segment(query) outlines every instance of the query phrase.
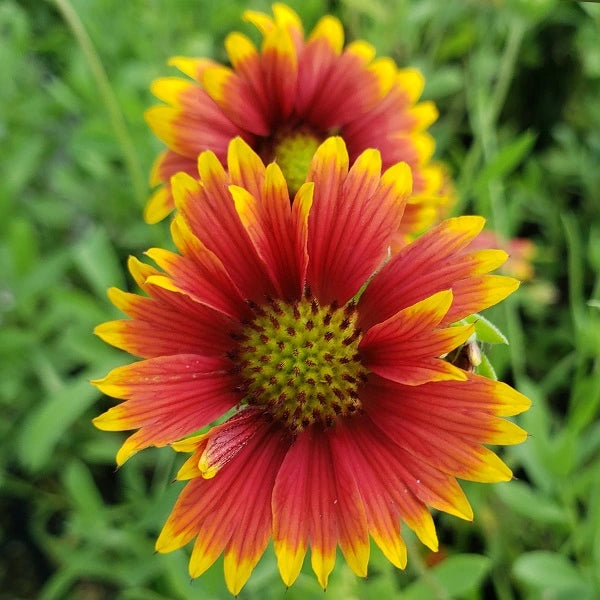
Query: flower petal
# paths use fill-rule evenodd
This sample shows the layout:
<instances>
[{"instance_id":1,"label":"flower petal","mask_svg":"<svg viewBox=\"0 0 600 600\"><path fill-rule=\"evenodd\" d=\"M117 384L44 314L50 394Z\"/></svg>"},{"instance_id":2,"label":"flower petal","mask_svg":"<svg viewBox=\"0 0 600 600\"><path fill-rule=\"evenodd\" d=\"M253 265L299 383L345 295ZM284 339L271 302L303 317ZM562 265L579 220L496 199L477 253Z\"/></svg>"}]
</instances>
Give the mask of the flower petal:
<instances>
[{"instance_id":1,"label":"flower petal","mask_svg":"<svg viewBox=\"0 0 600 600\"><path fill-rule=\"evenodd\" d=\"M448 219L402 249L374 276L359 301L360 317L360 326L365 329L394 315L398 310L412 305L444 289L451 289L453 293L453 302L441 324L451 323L490 305L509 294L514 289L512 280L498 279L494 276L477 277L499 266L507 257L502 251L490 250L472 252L465 249L483 227L484 219L480 217L467 216ZM476 305L483 308L472 310Z\"/></svg>"},{"instance_id":2,"label":"flower petal","mask_svg":"<svg viewBox=\"0 0 600 600\"><path fill-rule=\"evenodd\" d=\"M278 27L265 35L262 48L262 66L264 86L260 92L270 100L270 113L271 123L276 124L289 118L293 112L296 94L298 74L298 60L295 46L290 33L286 28Z\"/></svg>"},{"instance_id":3,"label":"flower petal","mask_svg":"<svg viewBox=\"0 0 600 600\"><path fill-rule=\"evenodd\" d=\"M208 95L227 117L240 128L256 135L264 136L269 133L269 124L267 116L260 109L260 103L256 98L254 91L249 83L229 68L221 66L217 66L205 70L202 76L202 84Z\"/></svg>"},{"instance_id":4,"label":"flower petal","mask_svg":"<svg viewBox=\"0 0 600 600\"><path fill-rule=\"evenodd\" d=\"M370 328L362 339L359 347L364 365L371 371L394 381L408 385L420 385L429 381L437 381L447 379L466 380L465 372L446 361L438 358L464 343L474 332L474 325L459 326L440 329L436 328L444 317L452 302L452 292L447 290L438 293L412 306L400 311L385 321Z\"/></svg>"},{"instance_id":5,"label":"flower petal","mask_svg":"<svg viewBox=\"0 0 600 600\"><path fill-rule=\"evenodd\" d=\"M356 574L365 577L369 555L368 537L365 512L353 477L343 477L337 470L337 464L331 453L328 433L313 428L300 434L289 451L278 475L273 495L274 537L280 571L284 580L292 582L298 574L306 548L307 539L310 539L312 566L322 587L326 589L329 575L335 563L335 548L337 540L348 563Z\"/></svg>"},{"instance_id":6,"label":"flower petal","mask_svg":"<svg viewBox=\"0 0 600 600\"><path fill-rule=\"evenodd\" d=\"M396 444L427 464L446 473L464 479L487 482L505 481L513 477L510 469L492 452L481 444L511 444L523 442L527 434L515 424L498 417L484 403L478 404L476 399L486 396L483 378L469 375L469 381L432 383L416 387L399 385L383 380L372 379L362 398L365 409L373 420ZM495 390L489 385L487 392L490 396Z\"/></svg>"},{"instance_id":7,"label":"flower petal","mask_svg":"<svg viewBox=\"0 0 600 600\"><path fill-rule=\"evenodd\" d=\"M191 232L182 218L179 214L172 223L171 229L174 240L182 255L158 248L149 249L146 254L168 273L176 289L181 291L196 301L234 318L244 318L248 313L248 309L239 291L226 271L221 261L200 242ZM149 282L157 282L157 278L150 277Z\"/></svg>"},{"instance_id":8,"label":"flower petal","mask_svg":"<svg viewBox=\"0 0 600 600\"><path fill-rule=\"evenodd\" d=\"M315 182L315 196L309 217L308 240L309 261L307 278L309 286L319 301L325 304L336 301L342 305L352 297L381 263L385 256L391 239L399 225L405 200L410 192L410 172L407 166L398 165L380 176L380 157L377 151L367 150L357 159L349 174L346 148L341 138L330 138L319 147L311 164L307 179Z\"/></svg>"},{"instance_id":9,"label":"flower petal","mask_svg":"<svg viewBox=\"0 0 600 600\"><path fill-rule=\"evenodd\" d=\"M261 304L267 296L272 296L276 293L265 264L258 254L252 241L244 227L236 210L234 201L228 189L229 179L223 168L212 152L205 152L199 156L199 169L203 187L194 188L189 180L184 180L178 175L173 178L176 204L192 232L222 263L244 299L251 299ZM182 186L176 186L180 181Z\"/></svg>"},{"instance_id":10,"label":"flower petal","mask_svg":"<svg viewBox=\"0 0 600 600\"><path fill-rule=\"evenodd\" d=\"M184 545L197 536L190 560L190 576L197 577L210 567L219 555L225 550L224 570L227 587L232 594L237 596L266 547L271 533L271 516L270 503L274 482L288 444L281 436L276 425L266 422L260 415L255 413L254 420L254 434L248 437L246 445L214 479L195 478L187 484L180 496L156 543L157 552L168 552ZM222 432L226 429L225 424L218 429Z\"/></svg>"},{"instance_id":11,"label":"flower petal","mask_svg":"<svg viewBox=\"0 0 600 600\"><path fill-rule=\"evenodd\" d=\"M433 520L424 502L418 499L413 490L413 476L402 467L396 468L398 460L394 455L397 451L393 442L380 432L371 421L368 416L363 414L360 418L347 420L342 427L337 428L335 437L332 443L338 454L343 452L347 457L347 463L352 470L365 506L369 530L375 541L397 566L403 568L406 562L404 545L400 535L399 519L403 520L417 535L422 542L434 551L437 551L438 543Z\"/></svg>"},{"instance_id":12,"label":"flower petal","mask_svg":"<svg viewBox=\"0 0 600 600\"><path fill-rule=\"evenodd\" d=\"M302 295L306 266L306 223L304 219L299 220L297 215L301 207L290 209L290 201L286 181L279 167L274 162L267 167L264 185L259 195L255 197L243 188L236 186L229 186L239 217L254 245L258 254L268 268L272 280L280 295L287 300L297 299Z\"/></svg>"},{"instance_id":13,"label":"flower petal","mask_svg":"<svg viewBox=\"0 0 600 600\"><path fill-rule=\"evenodd\" d=\"M152 299L133 295L133 300L138 306L137 313L140 317L130 320L117 320L104 323L94 328L94 333L106 342L139 357L146 358L176 354L223 355L231 346L230 332L234 332L239 326L222 314L207 307L200 306L194 315L180 312L171 307L160 304Z\"/></svg>"},{"instance_id":14,"label":"flower petal","mask_svg":"<svg viewBox=\"0 0 600 600\"><path fill-rule=\"evenodd\" d=\"M195 159L200 152L210 149L218 155L221 160L225 158L228 142L240 134L250 141L254 139L244 128L237 125L225 114L206 92L197 86L194 86L187 91L188 97L185 101L181 99L176 106L154 106L147 110L144 116L155 135L177 153L190 159Z\"/></svg>"},{"instance_id":15,"label":"flower petal","mask_svg":"<svg viewBox=\"0 0 600 600\"><path fill-rule=\"evenodd\" d=\"M106 377L92 382L105 394L126 400L93 420L94 424L102 430L117 431L139 428L138 432L126 440L117 456L117 464L121 465L134 453L151 445L162 446L172 442L206 425L227 411L240 400L240 395L233 391L237 380L228 374L229 364L228 359L186 354L153 358L114 369Z\"/></svg>"}]
</instances>

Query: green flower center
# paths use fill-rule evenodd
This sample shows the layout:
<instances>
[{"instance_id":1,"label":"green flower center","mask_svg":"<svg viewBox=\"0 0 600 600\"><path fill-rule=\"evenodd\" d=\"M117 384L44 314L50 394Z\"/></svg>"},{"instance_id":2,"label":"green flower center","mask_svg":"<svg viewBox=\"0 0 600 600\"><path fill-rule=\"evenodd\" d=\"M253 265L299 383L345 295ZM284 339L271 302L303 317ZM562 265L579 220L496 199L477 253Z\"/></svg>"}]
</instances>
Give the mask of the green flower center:
<instances>
[{"instance_id":1,"label":"green flower center","mask_svg":"<svg viewBox=\"0 0 600 600\"><path fill-rule=\"evenodd\" d=\"M296 193L305 180L310 163L317 149L323 140L308 128L302 128L295 130L288 130L277 133L272 140L272 150L270 160L275 160L281 169L286 179L291 197Z\"/></svg>"},{"instance_id":2,"label":"green flower center","mask_svg":"<svg viewBox=\"0 0 600 600\"><path fill-rule=\"evenodd\" d=\"M333 425L336 417L354 414L360 409L359 388L366 381L368 372L361 364L358 348L362 335L360 329L356 327L357 311L353 301L340 308L334 305L323 308L311 297L289 304L273 301L265 305L253 307L256 317L243 330L235 356L236 368L243 381L241 388L245 395L244 401L249 405L261 407L275 419L283 423L294 434L316 423L326 427Z\"/></svg>"}]
</instances>

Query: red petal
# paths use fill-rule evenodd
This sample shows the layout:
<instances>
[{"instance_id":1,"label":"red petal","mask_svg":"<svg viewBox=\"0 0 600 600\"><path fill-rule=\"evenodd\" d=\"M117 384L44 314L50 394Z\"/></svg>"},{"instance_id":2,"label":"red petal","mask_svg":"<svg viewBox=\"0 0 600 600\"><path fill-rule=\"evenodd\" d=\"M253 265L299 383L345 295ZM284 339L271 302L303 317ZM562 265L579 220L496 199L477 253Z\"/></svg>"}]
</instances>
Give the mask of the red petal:
<instances>
[{"instance_id":1,"label":"red petal","mask_svg":"<svg viewBox=\"0 0 600 600\"><path fill-rule=\"evenodd\" d=\"M201 575L216 559L225 548L225 579L230 592L237 596L266 547L270 536L272 523L270 503L275 478L288 445L277 426L266 422L255 412L254 428L255 434L249 437L246 445L214 479L195 478L186 486L179 498L157 541L156 547L159 552L167 552L182 546L198 535L190 561L190 574L194 577Z\"/></svg>"},{"instance_id":2,"label":"red petal","mask_svg":"<svg viewBox=\"0 0 600 600\"><path fill-rule=\"evenodd\" d=\"M364 365L377 374L397 382L409 385L419 385L427 382L448 379L466 380L466 373L438 357L452 350L466 341L473 333L475 327L471 325L441 329L435 327L442 321L452 303L452 292L445 290L412 306L400 311L385 321L370 328L362 339L359 347Z\"/></svg>"},{"instance_id":3,"label":"red petal","mask_svg":"<svg viewBox=\"0 0 600 600\"><path fill-rule=\"evenodd\" d=\"M359 301L360 325L365 329L392 316L399 310L412 305L440 291L449 289L453 290L453 304L441 324L451 322L469 314L465 309L484 304L493 297L498 299L501 295L494 296L493 289L497 284L506 297L506 286L495 279L489 284L474 277L500 266L507 256L496 250L473 252L462 252L483 227L484 221L481 217L467 216L447 220L405 247L388 262L372 280Z\"/></svg>"},{"instance_id":4,"label":"red petal","mask_svg":"<svg viewBox=\"0 0 600 600\"><path fill-rule=\"evenodd\" d=\"M348 158L342 138L330 138L320 146L311 164L307 179L315 183L314 199L309 218L308 229L308 247L309 259L307 279L311 289L320 303L327 304L336 301L340 304L347 302L360 288L380 264L386 255L390 240L399 225L405 200L410 191L410 174L408 167L400 165L380 176L380 158L378 152L370 150L361 155L347 174Z\"/></svg>"},{"instance_id":5,"label":"red petal","mask_svg":"<svg viewBox=\"0 0 600 600\"><path fill-rule=\"evenodd\" d=\"M204 70L202 78L202 84L208 94L231 121L241 128L254 134L262 136L269 134L269 117L261 112L260 102L256 99L254 91L249 83L233 71L225 67L219 66Z\"/></svg>"},{"instance_id":6,"label":"red petal","mask_svg":"<svg viewBox=\"0 0 600 600\"><path fill-rule=\"evenodd\" d=\"M117 463L121 464L134 453L151 445L162 446L172 442L206 425L223 414L240 400L240 395L233 390L239 381L227 373L231 363L225 358L210 358L197 355L176 355L149 359L114 369L105 378L92 382L105 394L126 400L93 420L94 424L101 429L117 431L140 428L138 432L127 440L117 455Z\"/></svg>"},{"instance_id":7,"label":"red petal","mask_svg":"<svg viewBox=\"0 0 600 600\"><path fill-rule=\"evenodd\" d=\"M268 268L275 286L283 298L290 300L299 298L303 292L306 264L306 233L306 219L297 219L299 208L295 206L292 213L286 182L278 166L274 163L268 166L264 187L259 196L251 196L245 189L231 186L230 191L234 199L236 209L245 228L253 242L258 253Z\"/></svg>"},{"instance_id":8,"label":"red petal","mask_svg":"<svg viewBox=\"0 0 600 600\"><path fill-rule=\"evenodd\" d=\"M197 86L193 86L187 93L189 97L178 106L154 106L146 111L145 118L157 137L167 144L172 150L190 159L195 160L200 152L209 149L216 153L223 162L226 155L228 141L241 134L249 141L253 141L253 136L243 127L236 125L232 121L204 90Z\"/></svg>"},{"instance_id":9,"label":"red petal","mask_svg":"<svg viewBox=\"0 0 600 600\"><path fill-rule=\"evenodd\" d=\"M338 541L348 563L357 574L365 576L369 553L368 539L364 509L353 477L343 477L337 470L338 464L331 453L328 434L313 428L300 434L289 451L278 476L273 496L274 534L281 574L286 582L292 582L298 574L306 547L306 540L310 538L312 566L322 587L326 588L329 575L335 563L335 546Z\"/></svg>"},{"instance_id":10,"label":"red petal","mask_svg":"<svg viewBox=\"0 0 600 600\"><path fill-rule=\"evenodd\" d=\"M403 520L417 534L421 541L433 550L437 550L437 538L433 521L424 503L418 499L413 490L413 478L402 466L398 469L398 461L394 444L374 426L368 416L364 415L346 421L343 427L338 427L333 444L338 455L345 454L347 458L347 463L358 484L359 490L365 506L370 533L381 548L397 566L403 567L406 561L405 552L400 536L399 519Z\"/></svg>"},{"instance_id":11,"label":"red petal","mask_svg":"<svg viewBox=\"0 0 600 600\"><path fill-rule=\"evenodd\" d=\"M526 433L511 422L498 418L483 402L480 406L476 400L485 390L477 381L431 383L416 387L398 385L373 378L362 397L365 408L371 417L397 444L416 457L437 469L454 476L477 481L501 481L510 479L512 473L497 456L481 445L487 443L519 443L525 439Z\"/></svg>"},{"instance_id":12,"label":"red petal","mask_svg":"<svg viewBox=\"0 0 600 600\"><path fill-rule=\"evenodd\" d=\"M199 168L203 186L193 189L192 182L177 175L173 179L176 204L183 215L193 233L222 263L244 299L251 299L262 305L266 296L275 296L275 291L265 264L257 253L253 243L244 227L236 210L233 198L227 188L230 180L213 153L207 152L199 156Z\"/></svg>"}]
</instances>

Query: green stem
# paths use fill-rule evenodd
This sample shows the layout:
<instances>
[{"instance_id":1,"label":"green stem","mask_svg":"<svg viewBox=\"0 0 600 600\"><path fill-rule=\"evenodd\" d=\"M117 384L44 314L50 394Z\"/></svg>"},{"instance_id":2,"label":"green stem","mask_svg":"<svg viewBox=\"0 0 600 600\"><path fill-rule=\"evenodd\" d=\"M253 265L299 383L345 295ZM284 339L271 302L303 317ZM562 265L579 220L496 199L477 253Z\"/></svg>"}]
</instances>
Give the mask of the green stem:
<instances>
[{"instance_id":1,"label":"green stem","mask_svg":"<svg viewBox=\"0 0 600 600\"><path fill-rule=\"evenodd\" d=\"M54 0L55 4L80 46L87 60L106 109L113 129L121 149L132 183L136 199L141 206L145 201L147 192L144 175L140 166L133 142L128 130L118 102L96 49L81 20L69 0Z\"/></svg>"}]
</instances>

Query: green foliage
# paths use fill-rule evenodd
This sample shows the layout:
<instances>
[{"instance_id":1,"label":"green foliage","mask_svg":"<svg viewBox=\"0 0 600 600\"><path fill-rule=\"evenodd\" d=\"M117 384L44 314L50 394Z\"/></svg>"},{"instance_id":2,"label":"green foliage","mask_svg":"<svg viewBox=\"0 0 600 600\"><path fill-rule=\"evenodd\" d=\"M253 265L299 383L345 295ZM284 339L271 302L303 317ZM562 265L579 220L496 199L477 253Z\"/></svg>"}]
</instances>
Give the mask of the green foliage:
<instances>
[{"instance_id":1,"label":"green foliage","mask_svg":"<svg viewBox=\"0 0 600 600\"><path fill-rule=\"evenodd\" d=\"M206 55L224 61L223 38L233 28L255 35L239 18L243 8L268 9L268 2L71 0L75 12L89 34L97 66L52 1L6 0L0 4L0 141L0 533L0 598L156 600L227 598L219 560L200 580L189 583L186 551L154 556L153 543L182 486L171 485L178 458L167 449L144 451L115 473L114 456L122 436L97 432L89 420L109 405L88 382L129 359L92 336L93 326L118 315L105 296L108 286L132 286L124 267L127 257L151 246L168 244L167 225L147 226L141 220L144 178L160 146L143 121L143 111L154 102L147 88L154 77L173 73L164 63L171 54ZM406 573L395 570L374 547L369 579L358 580L339 559L326 598L484 599L597 598L600 591L600 310L600 96L600 5L557 0L482 2L344 0L328 5L324 0L292 1L309 29L325 11L341 16L349 38L365 38L401 64L420 66L428 80L424 96L437 102L441 116L433 129L439 158L447 162L457 183L459 213L481 213L503 238L528 237L536 244L535 275L510 300L476 318L476 334L486 351L479 369L492 377L492 362L499 375L533 399L533 408L517 420L532 436L503 455L520 480L492 486L465 483L476 516L473 525L442 515L436 516L441 544L449 557L430 569L430 557L408 531L409 561ZM240 596L245 599L284 598L273 554L269 549ZM307 561L297 583L284 594L287 599L323 598Z\"/></svg>"}]
</instances>

